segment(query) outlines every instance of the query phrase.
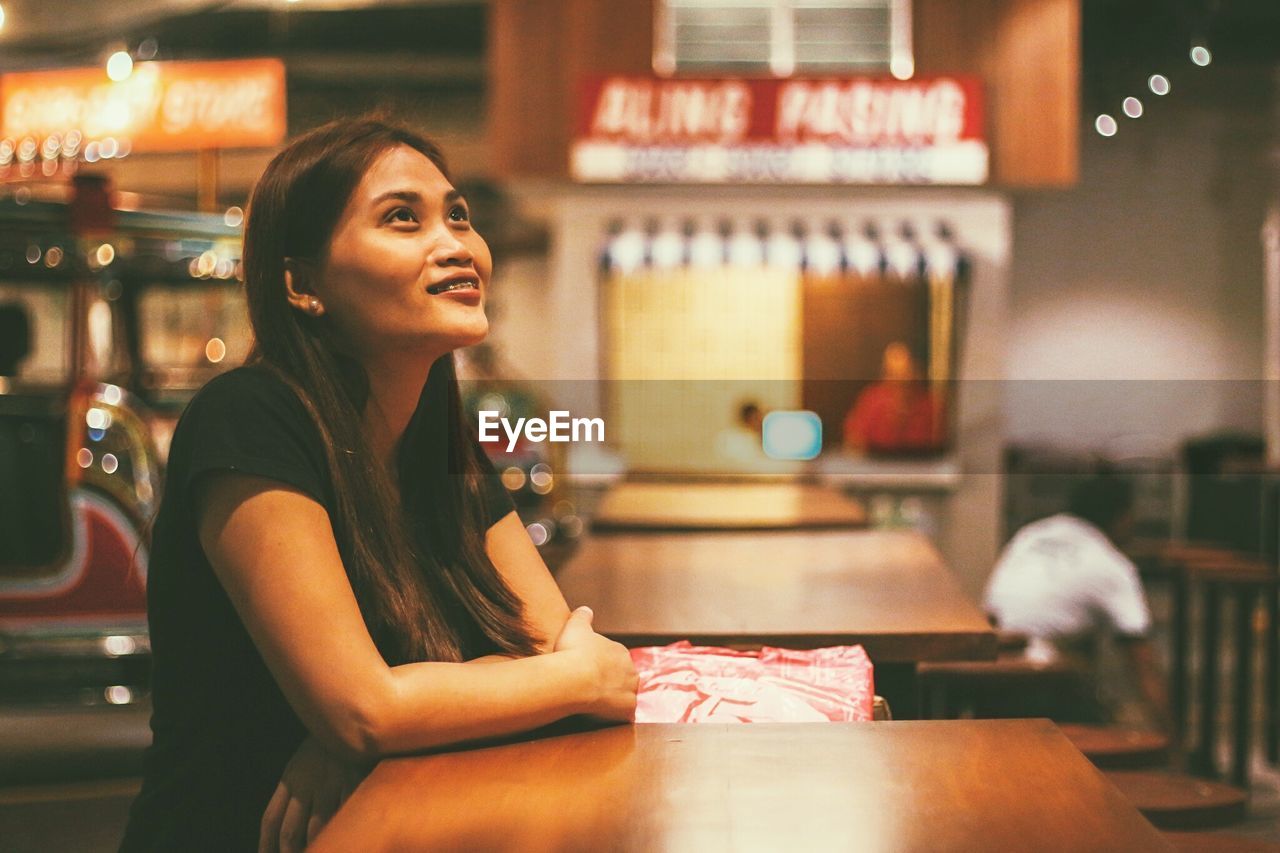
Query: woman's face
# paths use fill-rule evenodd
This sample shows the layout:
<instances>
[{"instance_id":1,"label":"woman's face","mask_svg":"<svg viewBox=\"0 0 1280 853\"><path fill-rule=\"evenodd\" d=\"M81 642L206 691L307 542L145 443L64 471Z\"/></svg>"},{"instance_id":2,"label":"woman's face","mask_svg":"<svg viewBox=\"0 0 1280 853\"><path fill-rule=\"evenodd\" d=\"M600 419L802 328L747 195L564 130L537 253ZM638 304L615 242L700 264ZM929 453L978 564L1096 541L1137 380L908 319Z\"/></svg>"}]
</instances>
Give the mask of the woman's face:
<instances>
[{"instance_id":1,"label":"woman's face","mask_svg":"<svg viewBox=\"0 0 1280 853\"><path fill-rule=\"evenodd\" d=\"M313 288L330 322L335 325L358 359L421 355L429 359L482 340L489 329L483 306L493 262L486 243L471 226L468 205L431 160L413 148L401 145L384 152L363 176L339 221Z\"/></svg>"}]
</instances>

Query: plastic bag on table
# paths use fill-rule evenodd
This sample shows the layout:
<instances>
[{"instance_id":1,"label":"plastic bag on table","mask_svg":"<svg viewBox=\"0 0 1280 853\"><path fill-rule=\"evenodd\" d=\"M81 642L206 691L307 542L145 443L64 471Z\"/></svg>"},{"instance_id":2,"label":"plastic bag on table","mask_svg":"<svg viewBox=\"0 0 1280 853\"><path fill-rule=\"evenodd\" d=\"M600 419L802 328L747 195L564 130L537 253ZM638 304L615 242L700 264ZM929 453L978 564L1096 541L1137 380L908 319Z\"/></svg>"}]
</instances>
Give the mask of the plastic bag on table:
<instances>
[{"instance_id":1,"label":"plastic bag on table","mask_svg":"<svg viewBox=\"0 0 1280 853\"><path fill-rule=\"evenodd\" d=\"M707 722L713 723L871 721L874 692L873 667L862 646L839 646L805 651L766 647L757 652L693 645L686 640L662 647L637 648L630 651L639 675L636 723Z\"/></svg>"}]
</instances>

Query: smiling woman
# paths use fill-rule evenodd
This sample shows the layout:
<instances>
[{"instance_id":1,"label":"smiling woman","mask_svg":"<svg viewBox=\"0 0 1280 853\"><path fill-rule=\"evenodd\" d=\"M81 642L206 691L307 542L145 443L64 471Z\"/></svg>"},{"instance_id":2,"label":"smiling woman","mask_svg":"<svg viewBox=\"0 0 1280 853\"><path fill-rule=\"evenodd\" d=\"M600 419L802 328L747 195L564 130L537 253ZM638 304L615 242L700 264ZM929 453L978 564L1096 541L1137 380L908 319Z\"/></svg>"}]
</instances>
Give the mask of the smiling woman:
<instances>
[{"instance_id":1,"label":"smiling woman","mask_svg":"<svg viewBox=\"0 0 1280 853\"><path fill-rule=\"evenodd\" d=\"M635 674L626 649L594 633L585 607L572 614L526 533L459 403L452 350L482 341L489 327L483 308L492 260L435 146L412 131L375 118L329 124L296 140L273 159L253 192L246 230L244 268L256 345L246 364L211 381L190 403L173 436L165 495L155 525L147 594L153 653L154 734L142 790L132 809L124 849L293 849L315 833L369 763L382 756L529 730L574 713L630 721L635 705Z\"/></svg>"}]
</instances>

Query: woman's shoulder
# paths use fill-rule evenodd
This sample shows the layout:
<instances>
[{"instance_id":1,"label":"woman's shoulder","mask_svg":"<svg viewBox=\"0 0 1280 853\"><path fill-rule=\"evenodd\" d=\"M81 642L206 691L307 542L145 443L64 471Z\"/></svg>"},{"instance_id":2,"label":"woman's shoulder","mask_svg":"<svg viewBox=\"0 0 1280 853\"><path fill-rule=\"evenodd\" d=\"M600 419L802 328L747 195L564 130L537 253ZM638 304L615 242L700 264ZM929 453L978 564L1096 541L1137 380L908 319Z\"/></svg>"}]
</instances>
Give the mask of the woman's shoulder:
<instances>
[{"instance_id":1,"label":"woman's shoulder","mask_svg":"<svg viewBox=\"0 0 1280 853\"><path fill-rule=\"evenodd\" d=\"M193 402L198 399L202 400L211 396L219 398L240 395L283 395L296 396L288 382L274 370L261 362L255 362L242 365L221 373L208 380L193 397Z\"/></svg>"},{"instance_id":2,"label":"woman's shoulder","mask_svg":"<svg viewBox=\"0 0 1280 853\"><path fill-rule=\"evenodd\" d=\"M297 393L286 380L269 367L258 362L237 367L213 377L200 388L188 403L183 415L183 421L211 415L224 419L251 416L257 414L306 418L306 409Z\"/></svg>"},{"instance_id":3,"label":"woman's shoulder","mask_svg":"<svg viewBox=\"0 0 1280 853\"><path fill-rule=\"evenodd\" d=\"M192 398L175 428L170 457L170 476L191 482L204 471L220 469L233 470L287 482L324 502L327 498L327 468L322 435L301 400L288 381L263 364L250 364L227 371L208 381Z\"/></svg>"}]
</instances>

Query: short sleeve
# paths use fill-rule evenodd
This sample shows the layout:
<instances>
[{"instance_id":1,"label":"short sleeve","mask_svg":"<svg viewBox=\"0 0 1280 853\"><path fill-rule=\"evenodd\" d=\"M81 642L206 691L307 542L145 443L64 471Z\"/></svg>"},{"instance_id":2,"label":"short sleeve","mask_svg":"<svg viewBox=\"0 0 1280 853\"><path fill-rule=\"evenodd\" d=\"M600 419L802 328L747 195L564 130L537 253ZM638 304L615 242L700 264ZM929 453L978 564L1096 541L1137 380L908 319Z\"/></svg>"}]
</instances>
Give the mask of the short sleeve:
<instances>
[{"instance_id":1,"label":"short sleeve","mask_svg":"<svg viewBox=\"0 0 1280 853\"><path fill-rule=\"evenodd\" d=\"M189 502L193 484L204 473L220 470L236 471L275 480L298 489L327 507L330 502L329 478L321 438L301 401L286 383L263 369L244 367L222 375L208 382L191 401L176 428L169 472L170 487L178 486Z\"/></svg>"},{"instance_id":2,"label":"short sleeve","mask_svg":"<svg viewBox=\"0 0 1280 853\"><path fill-rule=\"evenodd\" d=\"M1115 631L1121 635L1139 637L1147 634L1151 626L1151 616L1137 569L1129 559L1113 548L1106 547L1098 557L1099 578L1097 607L1105 613Z\"/></svg>"},{"instance_id":3,"label":"short sleeve","mask_svg":"<svg viewBox=\"0 0 1280 853\"><path fill-rule=\"evenodd\" d=\"M486 526L491 527L508 514L516 509L513 501L499 474L487 454L481 449L479 453L482 473L481 494L485 509Z\"/></svg>"}]
</instances>

